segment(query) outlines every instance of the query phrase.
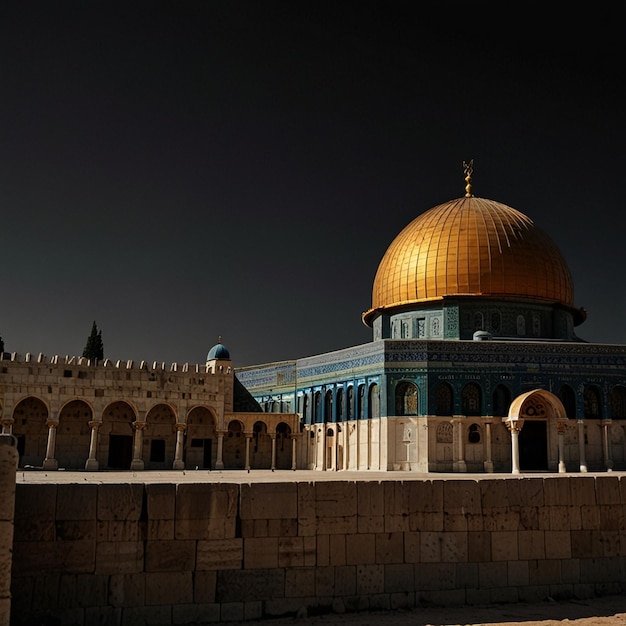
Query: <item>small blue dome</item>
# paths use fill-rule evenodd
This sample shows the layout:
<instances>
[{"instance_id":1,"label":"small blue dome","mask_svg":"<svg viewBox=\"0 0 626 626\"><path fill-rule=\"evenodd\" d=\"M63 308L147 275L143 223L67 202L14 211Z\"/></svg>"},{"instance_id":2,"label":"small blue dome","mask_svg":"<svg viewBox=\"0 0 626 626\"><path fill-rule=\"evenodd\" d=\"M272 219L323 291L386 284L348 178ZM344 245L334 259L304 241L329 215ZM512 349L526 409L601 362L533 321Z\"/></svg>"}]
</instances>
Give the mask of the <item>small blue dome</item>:
<instances>
[{"instance_id":1,"label":"small blue dome","mask_svg":"<svg viewBox=\"0 0 626 626\"><path fill-rule=\"evenodd\" d=\"M230 359L230 355L228 350L223 344L219 343L212 347L208 353L207 357L207 361L212 360L219 359L226 360Z\"/></svg>"}]
</instances>

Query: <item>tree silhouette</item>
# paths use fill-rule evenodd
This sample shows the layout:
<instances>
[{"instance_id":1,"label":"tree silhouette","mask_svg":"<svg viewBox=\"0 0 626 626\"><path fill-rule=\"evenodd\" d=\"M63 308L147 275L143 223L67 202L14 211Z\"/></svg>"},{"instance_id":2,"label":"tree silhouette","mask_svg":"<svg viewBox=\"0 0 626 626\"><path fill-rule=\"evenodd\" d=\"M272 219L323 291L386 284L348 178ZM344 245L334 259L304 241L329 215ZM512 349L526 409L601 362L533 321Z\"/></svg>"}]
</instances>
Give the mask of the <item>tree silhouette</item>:
<instances>
[{"instance_id":1,"label":"tree silhouette","mask_svg":"<svg viewBox=\"0 0 626 626\"><path fill-rule=\"evenodd\" d=\"M103 360L104 356L104 351L101 331L99 331L94 320L90 336L88 338L87 343L84 349L82 356L91 360Z\"/></svg>"},{"instance_id":2,"label":"tree silhouette","mask_svg":"<svg viewBox=\"0 0 626 626\"><path fill-rule=\"evenodd\" d=\"M4 352L4 343L2 337L0 337L0 354Z\"/></svg>"}]
</instances>

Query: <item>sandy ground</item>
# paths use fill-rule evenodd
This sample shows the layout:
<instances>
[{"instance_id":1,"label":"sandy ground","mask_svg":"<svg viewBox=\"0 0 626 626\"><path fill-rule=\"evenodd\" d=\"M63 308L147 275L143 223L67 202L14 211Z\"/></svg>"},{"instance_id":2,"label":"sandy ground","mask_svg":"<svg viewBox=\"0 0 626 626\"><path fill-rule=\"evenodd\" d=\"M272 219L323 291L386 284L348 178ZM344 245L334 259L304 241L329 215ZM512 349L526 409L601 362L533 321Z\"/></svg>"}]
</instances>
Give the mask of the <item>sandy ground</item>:
<instances>
[{"instance_id":1,"label":"sandy ground","mask_svg":"<svg viewBox=\"0 0 626 626\"><path fill-rule=\"evenodd\" d=\"M440 608L420 608L408 611L331 614L315 616L285 618L240 622L237 626L247 625L282 626L289 624L297 626L346 626L350 625L377 626L554 626L626 626L626 596L621 595L585 600L576 600L556 602L550 601L534 604L521 603L501 605Z\"/></svg>"}]
</instances>

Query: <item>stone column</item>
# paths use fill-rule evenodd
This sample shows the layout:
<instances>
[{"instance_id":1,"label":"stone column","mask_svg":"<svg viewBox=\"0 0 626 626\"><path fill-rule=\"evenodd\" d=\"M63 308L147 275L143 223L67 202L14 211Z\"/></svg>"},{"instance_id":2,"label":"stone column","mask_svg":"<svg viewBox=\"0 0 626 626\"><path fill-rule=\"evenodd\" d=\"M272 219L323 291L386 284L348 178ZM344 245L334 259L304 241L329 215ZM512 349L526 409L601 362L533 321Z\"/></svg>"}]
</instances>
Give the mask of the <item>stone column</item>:
<instances>
[{"instance_id":1,"label":"stone column","mask_svg":"<svg viewBox=\"0 0 626 626\"><path fill-rule=\"evenodd\" d=\"M297 443L297 439L295 435L296 434L292 434L292 465L291 469L295 471L297 467L296 459Z\"/></svg>"},{"instance_id":2,"label":"stone column","mask_svg":"<svg viewBox=\"0 0 626 626\"><path fill-rule=\"evenodd\" d=\"M56 429L59 424L58 420L50 419L46 421L48 428L48 436L46 452L46 456L43 462L43 470L58 470L58 462L55 458L56 434Z\"/></svg>"},{"instance_id":3,"label":"stone column","mask_svg":"<svg viewBox=\"0 0 626 626\"><path fill-rule=\"evenodd\" d=\"M452 418L453 429L453 471L463 473L467 472L467 466L464 457L463 424L464 418Z\"/></svg>"},{"instance_id":4,"label":"stone column","mask_svg":"<svg viewBox=\"0 0 626 626\"><path fill-rule=\"evenodd\" d=\"M493 473L494 469L492 458L492 437L491 428L493 423L490 419L484 422L485 426L485 454L484 469L486 473Z\"/></svg>"},{"instance_id":5,"label":"stone column","mask_svg":"<svg viewBox=\"0 0 626 626\"><path fill-rule=\"evenodd\" d=\"M272 433L271 438L271 469L275 471L276 463L276 435Z\"/></svg>"},{"instance_id":6,"label":"stone column","mask_svg":"<svg viewBox=\"0 0 626 626\"><path fill-rule=\"evenodd\" d=\"M602 428L603 450L604 461L605 469L610 472L613 468L613 462L611 458L611 452L609 442L609 431L611 424L611 420L602 420L601 426Z\"/></svg>"},{"instance_id":7,"label":"stone column","mask_svg":"<svg viewBox=\"0 0 626 626\"><path fill-rule=\"evenodd\" d=\"M505 422L511 434L511 448L512 470L512 474L520 474L519 449L519 432L522 430L524 419L512 420L505 419Z\"/></svg>"},{"instance_id":8,"label":"stone column","mask_svg":"<svg viewBox=\"0 0 626 626\"><path fill-rule=\"evenodd\" d=\"M11 622L11 578L13 545L14 527L14 518L16 483L16 474L19 458L16 437L3 433L0 437L0 492L2 496L0 500L0 626L9 626Z\"/></svg>"},{"instance_id":9,"label":"stone column","mask_svg":"<svg viewBox=\"0 0 626 626\"><path fill-rule=\"evenodd\" d=\"M143 431L147 425L146 422L133 421L132 425L135 430L133 450L133 458L130 469L133 470L144 470L144 461L142 457L143 437Z\"/></svg>"},{"instance_id":10,"label":"stone column","mask_svg":"<svg viewBox=\"0 0 626 626\"><path fill-rule=\"evenodd\" d=\"M245 439L245 468L246 470L250 470L250 445L252 434L244 433Z\"/></svg>"},{"instance_id":11,"label":"stone column","mask_svg":"<svg viewBox=\"0 0 626 626\"><path fill-rule=\"evenodd\" d=\"M90 421L89 425L91 429L90 438L89 457L86 462L85 469L89 471L97 471L99 468L99 463L97 459L98 431L102 423L99 421Z\"/></svg>"},{"instance_id":12,"label":"stone column","mask_svg":"<svg viewBox=\"0 0 626 626\"><path fill-rule=\"evenodd\" d=\"M577 420L578 426L579 455L579 468L581 473L587 473L587 468L585 452L585 443L584 424L584 420Z\"/></svg>"},{"instance_id":13,"label":"stone column","mask_svg":"<svg viewBox=\"0 0 626 626\"><path fill-rule=\"evenodd\" d=\"M564 435L566 427L566 423L560 420L556 420L556 425L558 436L558 473L566 473L566 467L564 459Z\"/></svg>"},{"instance_id":14,"label":"stone column","mask_svg":"<svg viewBox=\"0 0 626 626\"><path fill-rule=\"evenodd\" d=\"M217 452L215 468L219 470L224 469L223 454L223 444L224 432L220 431L216 433L218 438L217 441Z\"/></svg>"},{"instance_id":15,"label":"stone column","mask_svg":"<svg viewBox=\"0 0 626 626\"><path fill-rule=\"evenodd\" d=\"M183 459L184 438L184 434L186 429L186 424L180 423L176 423L176 438L175 457L173 463L173 470L185 470L185 465Z\"/></svg>"}]
</instances>

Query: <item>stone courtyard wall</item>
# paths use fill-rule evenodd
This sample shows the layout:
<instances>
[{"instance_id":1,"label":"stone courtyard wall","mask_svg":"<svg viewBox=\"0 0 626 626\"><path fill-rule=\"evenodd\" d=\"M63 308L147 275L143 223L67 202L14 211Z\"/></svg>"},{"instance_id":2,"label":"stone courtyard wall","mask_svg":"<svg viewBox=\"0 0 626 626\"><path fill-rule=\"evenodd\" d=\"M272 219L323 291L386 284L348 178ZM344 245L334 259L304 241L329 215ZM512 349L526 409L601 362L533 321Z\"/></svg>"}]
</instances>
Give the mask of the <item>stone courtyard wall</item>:
<instances>
[{"instance_id":1,"label":"stone courtyard wall","mask_svg":"<svg viewBox=\"0 0 626 626\"><path fill-rule=\"evenodd\" d=\"M505 603L625 593L626 582L626 475L572 475L442 479L379 480L242 483L17 484L12 579L12 612L14 625L47 615L59 617L63 624L184 624L231 621L318 612L407 608L421 605Z\"/></svg>"}]
</instances>

